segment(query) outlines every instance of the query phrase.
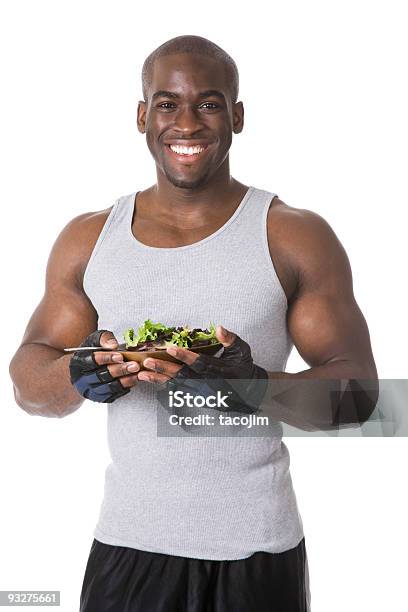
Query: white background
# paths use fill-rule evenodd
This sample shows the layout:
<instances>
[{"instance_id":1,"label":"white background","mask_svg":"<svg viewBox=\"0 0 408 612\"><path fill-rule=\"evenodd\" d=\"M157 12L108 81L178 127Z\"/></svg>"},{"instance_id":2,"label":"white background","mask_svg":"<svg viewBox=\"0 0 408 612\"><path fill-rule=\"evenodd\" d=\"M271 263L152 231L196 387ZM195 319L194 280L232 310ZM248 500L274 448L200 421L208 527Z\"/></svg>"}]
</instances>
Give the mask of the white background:
<instances>
[{"instance_id":1,"label":"white background","mask_svg":"<svg viewBox=\"0 0 408 612\"><path fill-rule=\"evenodd\" d=\"M32 418L15 405L7 366L22 336L27 321L42 295L47 257L58 232L76 214L109 207L117 197L149 186L155 179L154 163L135 124L137 100L141 99L140 72L144 58L162 42L180 34L197 34L213 40L233 56L240 70L240 95L245 107L244 133L234 136L231 154L231 172L241 182L273 191L292 206L314 210L328 220L348 252L353 271L356 298L369 324L375 357L381 378L406 378L406 282L407 130L406 27L402 1L291 2L206 4L180 1L176 3L16 1L8 3L0 15L1 75L1 189L2 309L0 489L0 589L60 589L63 612L77 610L83 574L102 497L104 470L109 461L106 438L105 407L89 403L65 419ZM288 438L292 476L305 531L310 570L313 612L406 611L406 526L407 506L406 483L407 446L405 438ZM289 372L306 367L294 351L289 361Z\"/></svg>"}]
</instances>

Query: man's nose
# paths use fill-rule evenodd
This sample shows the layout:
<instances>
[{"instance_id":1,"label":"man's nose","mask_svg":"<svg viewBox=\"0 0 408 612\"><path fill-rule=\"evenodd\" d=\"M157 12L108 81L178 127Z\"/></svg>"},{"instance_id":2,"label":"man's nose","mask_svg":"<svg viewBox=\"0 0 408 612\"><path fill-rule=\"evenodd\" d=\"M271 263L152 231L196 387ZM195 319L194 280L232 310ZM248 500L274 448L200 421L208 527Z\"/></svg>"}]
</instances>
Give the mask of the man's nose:
<instances>
[{"instance_id":1,"label":"man's nose","mask_svg":"<svg viewBox=\"0 0 408 612\"><path fill-rule=\"evenodd\" d=\"M175 121L175 126L179 131L186 132L192 132L202 127L202 125L198 111L194 107L190 106L186 106L179 109L176 116Z\"/></svg>"}]
</instances>

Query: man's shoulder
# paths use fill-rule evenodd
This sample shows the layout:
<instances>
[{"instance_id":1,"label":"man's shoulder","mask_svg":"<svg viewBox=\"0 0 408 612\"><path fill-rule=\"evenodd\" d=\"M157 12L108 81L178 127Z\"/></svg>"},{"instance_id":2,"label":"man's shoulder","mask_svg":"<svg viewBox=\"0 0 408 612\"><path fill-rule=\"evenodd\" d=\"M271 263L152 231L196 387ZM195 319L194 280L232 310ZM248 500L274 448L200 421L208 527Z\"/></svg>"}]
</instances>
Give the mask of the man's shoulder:
<instances>
[{"instance_id":1,"label":"man's shoulder","mask_svg":"<svg viewBox=\"0 0 408 612\"><path fill-rule=\"evenodd\" d=\"M90 239L91 241L95 236L95 234L99 235L105 224L112 210L113 206L102 210L86 212L76 216L70 220L63 230L64 233L74 241L78 241Z\"/></svg>"},{"instance_id":2,"label":"man's shoulder","mask_svg":"<svg viewBox=\"0 0 408 612\"><path fill-rule=\"evenodd\" d=\"M302 230L305 232L320 232L330 227L326 220L322 216L316 212L308 209L294 207L289 205L276 196L272 201L268 213L268 227L274 227L278 228L282 231L287 231Z\"/></svg>"},{"instance_id":3,"label":"man's shoulder","mask_svg":"<svg viewBox=\"0 0 408 612\"><path fill-rule=\"evenodd\" d=\"M331 244L335 244L338 240L334 231L330 225L321 215L314 211L307 209L296 208L285 203L277 197L275 197L268 211L267 222L268 235L272 238L274 243L279 244L280 248L284 249L291 252L295 246L300 249L312 250L326 248Z\"/></svg>"},{"instance_id":4,"label":"man's shoulder","mask_svg":"<svg viewBox=\"0 0 408 612\"><path fill-rule=\"evenodd\" d=\"M294 296L302 280L315 278L319 273L329 273L328 267L334 262L338 263L339 267L348 267L347 255L336 234L328 222L319 214L311 210L292 207L275 196L269 209L267 219L267 229L270 254L278 269L282 271L283 283L286 281L291 296Z\"/></svg>"},{"instance_id":5,"label":"man's shoulder","mask_svg":"<svg viewBox=\"0 0 408 612\"><path fill-rule=\"evenodd\" d=\"M81 287L83 274L99 235L113 207L109 208L97 211L86 212L76 216L69 221L62 230L55 241L50 254L48 265L48 271L56 277L64 279L73 279Z\"/></svg>"}]
</instances>

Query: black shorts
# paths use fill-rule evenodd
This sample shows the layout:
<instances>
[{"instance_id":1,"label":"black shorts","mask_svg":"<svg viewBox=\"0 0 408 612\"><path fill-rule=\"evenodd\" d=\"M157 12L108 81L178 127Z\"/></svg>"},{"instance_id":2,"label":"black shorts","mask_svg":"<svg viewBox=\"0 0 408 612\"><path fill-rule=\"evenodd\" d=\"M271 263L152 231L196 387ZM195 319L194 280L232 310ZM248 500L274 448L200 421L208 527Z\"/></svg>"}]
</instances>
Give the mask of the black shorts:
<instances>
[{"instance_id":1,"label":"black shorts","mask_svg":"<svg viewBox=\"0 0 408 612\"><path fill-rule=\"evenodd\" d=\"M94 539L91 548L85 572L80 601L80 612L309 612L310 601L305 541L304 537L296 548L280 553L257 552L245 559L219 561L188 558L144 551L126 547L108 545Z\"/></svg>"}]
</instances>

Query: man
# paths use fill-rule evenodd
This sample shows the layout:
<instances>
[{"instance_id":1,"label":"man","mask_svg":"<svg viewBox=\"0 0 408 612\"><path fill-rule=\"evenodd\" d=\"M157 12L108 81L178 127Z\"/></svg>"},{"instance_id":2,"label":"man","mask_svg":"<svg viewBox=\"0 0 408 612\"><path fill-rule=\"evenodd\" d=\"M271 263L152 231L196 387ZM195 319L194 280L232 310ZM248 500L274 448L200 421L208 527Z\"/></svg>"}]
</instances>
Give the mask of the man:
<instances>
[{"instance_id":1,"label":"man","mask_svg":"<svg viewBox=\"0 0 408 612\"><path fill-rule=\"evenodd\" d=\"M344 250L328 224L318 214L288 206L272 193L242 184L230 175L228 155L233 135L243 130L244 107L238 100L238 71L231 57L215 44L197 36L181 36L164 43L146 59L142 71L144 100L138 104L137 124L157 165L157 184L119 199L111 208L73 218L56 240L48 262L46 292L29 323L22 342L10 365L17 404L31 414L62 417L78 409L85 398L108 403L109 442L112 459L106 473L104 501L90 552L81 595L81 612L130 611L300 612L311 609L304 535L289 472L289 455L276 422L271 436L245 437L157 436L157 385L200 384L206 379L244 379L242 406L249 406L261 385L262 397L282 381L299 384L304 380L377 380L367 325L353 297L351 270ZM143 371L137 362L125 362L117 350L123 330L148 318L168 324L204 327L211 320L218 321L217 336L224 348L220 356L202 357L184 348L172 351L181 364L146 359ZM315 419L316 402L303 394L302 402L271 412L273 417L306 428L335 424L332 413ZM311 368L295 375L283 372L293 343ZM373 406L357 400L352 406L360 423L368 417ZM66 355L62 349L81 345L111 350L85 350Z\"/></svg>"}]
</instances>

